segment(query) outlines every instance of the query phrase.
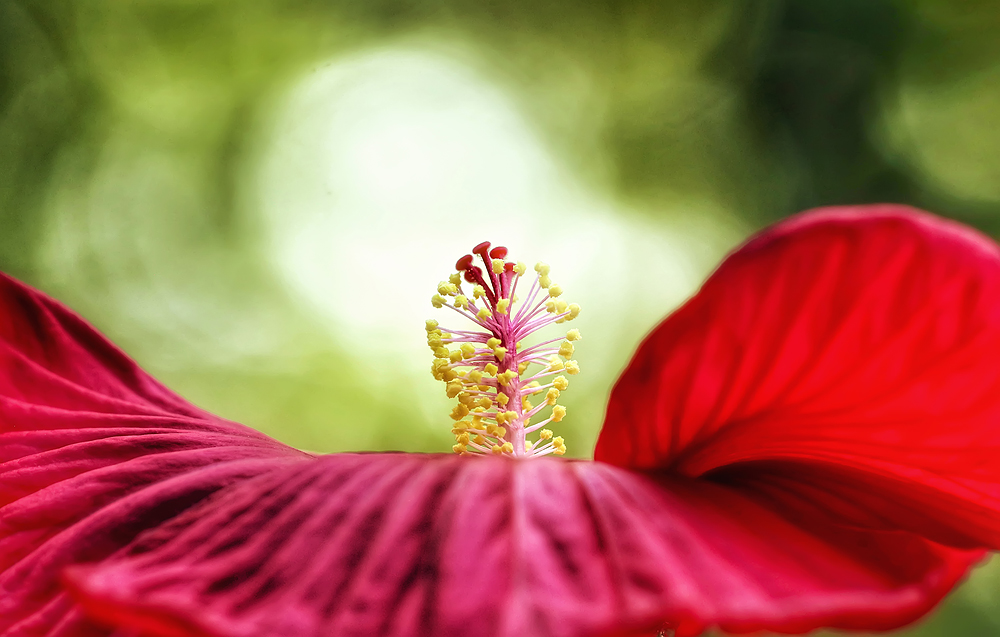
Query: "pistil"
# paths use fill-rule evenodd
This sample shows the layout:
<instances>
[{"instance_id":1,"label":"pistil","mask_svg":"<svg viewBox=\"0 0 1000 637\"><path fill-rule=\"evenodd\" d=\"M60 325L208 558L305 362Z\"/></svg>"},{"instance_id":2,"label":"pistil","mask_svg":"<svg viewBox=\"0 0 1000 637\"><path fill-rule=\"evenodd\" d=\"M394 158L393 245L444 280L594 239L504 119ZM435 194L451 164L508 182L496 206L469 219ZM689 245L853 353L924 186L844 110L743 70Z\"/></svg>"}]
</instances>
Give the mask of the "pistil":
<instances>
[{"instance_id":1,"label":"pistil","mask_svg":"<svg viewBox=\"0 0 1000 637\"><path fill-rule=\"evenodd\" d=\"M483 242L456 262L456 272L439 284L431 304L436 308L447 307L474 324L479 329L453 329L441 327L435 319L427 321L427 341L435 356L431 370L435 378L445 382L447 396L458 401L451 414L456 442L452 450L459 454L473 453L531 457L566 453L565 442L545 426L562 421L567 409L556 402L569 385L566 375L579 374L579 364L570 358L581 336L578 329L570 329L563 338L551 339L525 348L523 340L542 328L576 319L581 307L559 299L563 289L550 281L548 264L536 263L534 279L523 303L515 293L528 270L524 263L507 261L507 248ZM549 416L532 425L532 419L551 407ZM483 268L475 264L474 254L480 258Z\"/></svg>"}]
</instances>

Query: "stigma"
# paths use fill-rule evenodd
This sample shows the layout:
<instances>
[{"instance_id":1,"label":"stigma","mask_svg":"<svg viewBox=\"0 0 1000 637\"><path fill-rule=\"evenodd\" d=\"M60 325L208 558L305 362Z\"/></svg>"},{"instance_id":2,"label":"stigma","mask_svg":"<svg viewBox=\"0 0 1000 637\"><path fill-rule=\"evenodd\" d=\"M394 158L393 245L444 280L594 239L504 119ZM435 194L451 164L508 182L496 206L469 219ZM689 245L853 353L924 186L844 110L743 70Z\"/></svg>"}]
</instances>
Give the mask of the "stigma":
<instances>
[{"instance_id":1,"label":"stigma","mask_svg":"<svg viewBox=\"0 0 1000 637\"><path fill-rule=\"evenodd\" d=\"M566 323L580 315L580 305L562 300L563 289L551 281L549 265L537 263L529 276L526 264L507 260L507 248L483 242L456 262L456 271L445 281L440 282L431 301L434 308L447 308L465 319L467 330L442 327L436 319L426 321L427 342L435 356L431 370L434 378L445 383L447 397L458 400L451 413L456 441L452 448L456 454L490 454L520 457L536 457L566 453L565 441L548 428L562 421L568 412L557 401L570 384L567 376L579 373L580 367L572 357L581 335L578 329L570 329L561 337L526 345L528 337L549 325ZM527 275L531 284L522 281Z\"/></svg>"}]
</instances>

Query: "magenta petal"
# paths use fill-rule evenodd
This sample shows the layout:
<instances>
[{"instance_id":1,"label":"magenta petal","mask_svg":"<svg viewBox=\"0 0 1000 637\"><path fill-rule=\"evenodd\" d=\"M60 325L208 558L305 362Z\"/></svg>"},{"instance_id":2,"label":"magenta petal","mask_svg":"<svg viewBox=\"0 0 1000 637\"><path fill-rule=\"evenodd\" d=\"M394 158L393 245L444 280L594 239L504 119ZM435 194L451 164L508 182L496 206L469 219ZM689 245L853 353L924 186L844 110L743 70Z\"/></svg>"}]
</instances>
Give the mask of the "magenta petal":
<instances>
[{"instance_id":1,"label":"magenta petal","mask_svg":"<svg viewBox=\"0 0 1000 637\"><path fill-rule=\"evenodd\" d=\"M0 635L83 635L98 630L84 620L64 592L59 578L65 566L107 558L133 540L141 531L152 529L226 485L309 457L251 430L213 417L193 407L149 377L128 358L76 316L52 300L0 274L0 620Z\"/></svg>"},{"instance_id":2,"label":"magenta petal","mask_svg":"<svg viewBox=\"0 0 1000 637\"><path fill-rule=\"evenodd\" d=\"M796 525L726 486L680 478L652 478L599 463L398 454L344 455L319 458L236 483L159 529L141 536L124 555L71 571L69 579L87 611L104 620L157 635L211 635L217 637L423 636L448 637L588 636L675 623L681 636L694 635L713 623L737 633L764 628L800 632L820 626L890 628L917 618L946 593L980 553L949 550L907 533L859 533L841 528L822 537L813 527ZM829 519L814 519L809 523L832 529Z\"/></svg>"},{"instance_id":3,"label":"magenta petal","mask_svg":"<svg viewBox=\"0 0 1000 637\"><path fill-rule=\"evenodd\" d=\"M842 522L875 528L908 530L952 546L1000 548L1000 318L1000 249L993 241L968 228L904 206L861 206L823 209L796 216L761 233L728 257L693 298L655 329L641 347L613 391L595 457L622 467L665 470L692 477L737 471L744 484L757 484L784 507L806 505L819 497L843 513Z\"/></svg>"}]
</instances>

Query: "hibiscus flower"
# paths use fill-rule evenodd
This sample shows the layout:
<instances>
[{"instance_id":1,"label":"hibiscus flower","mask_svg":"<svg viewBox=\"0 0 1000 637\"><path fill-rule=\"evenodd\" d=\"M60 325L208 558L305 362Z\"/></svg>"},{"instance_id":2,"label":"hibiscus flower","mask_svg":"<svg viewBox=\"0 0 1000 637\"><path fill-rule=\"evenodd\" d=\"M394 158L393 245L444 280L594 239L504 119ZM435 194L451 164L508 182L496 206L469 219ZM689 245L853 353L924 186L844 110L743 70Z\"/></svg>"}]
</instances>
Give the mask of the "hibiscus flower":
<instances>
[{"instance_id":1,"label":"hibiscus flower","mask_svg":"<svg viewBox=\"0 0 1000 637\"><path fill-rule=\"evenodd\" d=\"M786 220L754 237L725 260L696 295L649 334L612 391L594 462L551 457L566 445L540 430L528 437L535 393L556 413L547 378L504 385L523 370L502 366L500 346L466 335L472 351L434 367L458 400L455 454L307 454L197 409L168 391L72 312L19 282L0 277L0 635L146 635L171 637L484 636L696 635L713 626L736 634L763 629L797 634L819 627L889 630L926 614L988 551L1000 546L1000 465L1000 249L971 229L899 205L821 209ZM482 281L481 322L496 316L508 267L499 255L499 289ZM547 321L571 318L538 272L535 282L556 304ZM456 335L429 325L429 340L455 341ZM486 410L502 393L514 408ZM509 389L537 381L516 400ZM445 285L442 306L460 296Z\"/></svg>"}]
</instances>

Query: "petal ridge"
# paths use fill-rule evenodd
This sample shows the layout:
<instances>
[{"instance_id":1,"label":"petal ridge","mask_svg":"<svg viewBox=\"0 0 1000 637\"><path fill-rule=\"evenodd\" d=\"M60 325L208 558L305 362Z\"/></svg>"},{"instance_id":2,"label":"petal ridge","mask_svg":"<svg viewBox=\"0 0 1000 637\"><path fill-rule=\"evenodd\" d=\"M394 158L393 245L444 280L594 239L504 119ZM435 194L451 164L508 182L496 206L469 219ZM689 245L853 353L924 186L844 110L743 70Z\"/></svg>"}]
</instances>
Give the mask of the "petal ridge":
<instances>
[{"instance_id":1,"label":"petal ridge","mask_svg":"<svg viewBox=\"0 0 1000 637\"><path fill-rule=\"evenodd\" d=\"M165 525L154 543L140 537L130 549L99 564L77 568L68 573L75 595L94 616L135 630L152 618L214 637L301 637L340 636L435 637L587 637L655 627L671 621L681 637L691 637L714 625L735 633L764 629L801 633L821 626L888 629L916 620L950 589L981 552L949 549L904 532L840 531L821 515L793 523L734 488L704 480L639 474L601 463L388 454L340 454L293 465L231 486ZM258 496L269 498L268 510L249 516L245 504ZM232 545L230 535L241 529L258 548ZM357 511L357 484L363 483L372 495ZM308 517L289 528L283 510Z\"/></svg>"}]
</instances>

